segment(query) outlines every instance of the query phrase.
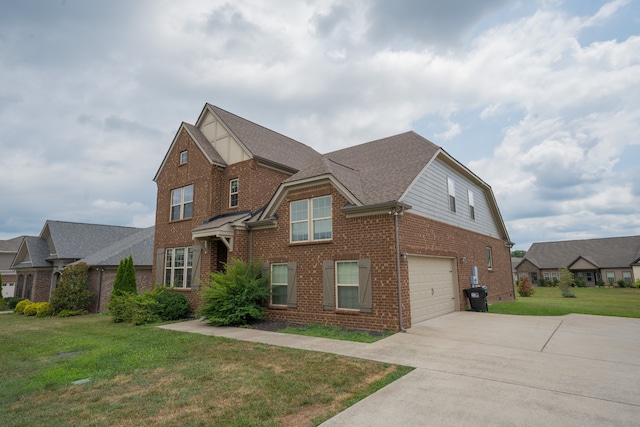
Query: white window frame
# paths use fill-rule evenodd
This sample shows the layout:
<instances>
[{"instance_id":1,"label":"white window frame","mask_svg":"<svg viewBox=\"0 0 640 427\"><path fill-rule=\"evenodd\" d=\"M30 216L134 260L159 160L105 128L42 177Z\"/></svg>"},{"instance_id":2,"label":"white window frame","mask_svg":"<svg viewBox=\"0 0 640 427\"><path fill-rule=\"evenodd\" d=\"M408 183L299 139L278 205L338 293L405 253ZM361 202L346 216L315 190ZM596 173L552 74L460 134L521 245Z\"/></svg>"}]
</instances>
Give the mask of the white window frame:
<instances>
[{"instance_id":1,"label":"white window frame","mask_svg":"<svg viewBox=\"0 0 640 427\"><path fill-rule=\"evenodd\" d=\"M234 178L229 181L229 208L233 208L238 206L239 194L239 180L238 178Z\"/></svg>"},{"instance_id":2,"label":"white window frame","mask_svg":"<svg viewBox=\"0 0 640 427\"><path fill-rule=\"evenodd\" d=\"M632 276L631 271L622 271L622 280L623 280L627 283L632 283Z\"/></svg>"},{"instance_id":3,"label":"white window frame","mask_svg":"<svg viewBox=\"0 0 640 427\"><path fill-rule=\"evenodd\" d=\"M193 275L193 247L178 247L176 248L169 248L165 250L165 255L164 268L165 272L164 277L164 286L180 289L190 289L194 280ZM176 256L177 251L182 251L183 256L182 265L180 266L176 266ZM182 271L182 283L176 284L177 271Z\"/></svg>"},{"instance_id":4,"label":"white window frame","mask_svg":"<svg viewBox=\"0 0 640 427\"><path fill-rule=\"evenodd\" d=\"M474 194L472 190L468 190L469 213L469 215L471 220L475 220L475 211Z\"/></svg>"},{"instance_id":5,"label":"white window frame","mask_svg":"<svg viewBox=\"0 0 640 427\"><path fill-rule=\"evenodd\" d=\"M487 246L486 248L487 266L488 270L493 270L493 264L492 251L491 247Z\"/></svg>"},{"instance_id":6,"label":"white window frame","mask_svg":"<svg viewBox=\"0 0 640 427\"><path fill-rule=\"evenodd\" d=\"M615 271L607 271L606 274L607 283L611 283L615 284L616 282L616 278ZM612 278L609 277L610 274L614 277Z\"/></svg>"},{"instance_id":7,"label":"white window frame","mask_svg":"<svg viewBox=\"0 0 640 427\"><path fill-rule=\"evenodd\" d=\"M271 299L271 305L284 306L288 305L287 304L288 280L288 263L272 263L271 266L271 273L270 275L272 292ZM284 297L284 301L274 302L273 299L273 288L285 288ZM275 282L274 279L275 275L274 274L274 267L284 268L284 282Z\"/></svg>"},{"instance_id":8,"label":"white window frame","mask_svg":"<svg viewBox=\"0 0 640 427\"><path fill-rule=\"evenodd\" d=\"M356 301L356 307L344 307L340 305L339 290L344 287L355 288L356 290L356 295L358 295L360 283L359 282L359 265L357 260L342 260L335 262L335 299L336 309L340 310L359 311L359 296L357 296ZM345 265L348 264L355 264L355 283L340 283L339 277L340 277L339 271L341 265Z\"/></svg>"},{"instance_id":9,"label":"white window frame","mask_svg":"<svg viewBox=\"0 0 640 427\"><path fill-rule=\"evenodd\" d=\"M186 186L174 189L171 192L170 219L171 221L175 221L194 217L193 216L193 208L194 190L194 186L195 185L191 184ZM191 209L190 215L188 216L185 215L186 207L190 205ZM178 217L174 217L174 208L179 208L179 213ZM186 193L188 198L189 192L185 190L190 189L190 200L184 198Z\"/></svg>"},{"instance_id":10,"label":"white window frame","mask_svg":"<svg viewBox=\"0 0 640 427\"><path fill-rule=\"evenodd\" d=\"M455 213L456 213L456 205L455 186L455 182L452 177L447 177L447 182L448 198L449 208L450 212Z\"/></svg>"},{"instance_id":11,"label":"white window frame","mask_svg":"<svg viewBox=\"0 0 640 427\"><path fill-rule=\"evenodd\" d=\"M543 275L545 281L549 281L550 280L550 276L549 272L544 272Z\"/></svg>"},{"instance_id":12,"label":"white window frame","mask_svg":"<svg viewBox=\"0 0 640 427\"><path fill-rule=\"evenodd\" d=\"M556 272L552 272L551 274L552 278L552 281L555 282L559 280L558 273Z\"/></svg>"},{"instance_id":13,"label":"white window frame","mask_svg":"<svg viewBox=\"0 0 640 427\"><path fill-rule=\"evenodd\" d=\"M186 150L180 152L180 165L186 164L188 160L188 151Z\"/></svg>"},{"instance_id":14,"label":"white window frame","mask_svg":"<svg viewBox=\"0 0 640 427\"><path fill-rule=\"evenodd\" d=\"M327 241L331 240L333 236L332 229L332 195L326 195L309 199L298 200L290 202L290 242L295 243L319 241ZM328 198L329 204L329 216L320 216L316 217L313 207L314 201ZM321 238L316 238L316 223L328 220L330 225L329 237ZM295 239L294 234L294 225L306 224L306 231L307 239ZM305 206L306 203L306 217L294 220L293 210L294 206Z\"/></svg>"}]
</instances>

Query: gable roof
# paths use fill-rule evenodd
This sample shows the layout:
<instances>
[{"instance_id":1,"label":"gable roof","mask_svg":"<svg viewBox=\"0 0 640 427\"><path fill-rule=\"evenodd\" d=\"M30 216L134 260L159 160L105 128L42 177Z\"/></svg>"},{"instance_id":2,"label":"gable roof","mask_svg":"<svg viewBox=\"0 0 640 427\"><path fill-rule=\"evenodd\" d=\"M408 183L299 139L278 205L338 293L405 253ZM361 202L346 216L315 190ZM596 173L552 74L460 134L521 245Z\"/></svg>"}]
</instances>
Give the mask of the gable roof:
<instances>
[{"instance_id":1,"label":"gable roof","mask_svg":"<svg viewBox=\"0 0 640 427\"><path fill-rule=\"evenodd\" d=\"M153 262L153 247L154 243L155 227L152 226L136 232L107 246L100 250L76 262L83 262L90 266L118 266L121 260L131 255L135 266L138 267L146 266L151 267Z\"/></svg>"},{"instance_id":2,"label":"gable roof","mask_svg":"<svg viewBox=\"0 0 640 427\"><path fill-rule=\"evenodd\" d=\"M6 240L0 240L0 252L14 253L17 252L25 236L21 236Z\"/></svg>"},{"instance_id":3,"label":"gable roof","mask_svg":"<svg viewBox=\"0 0 640 427\"><path fill-rule=\"evenodd\" d=\"M404 192L418 175L437 153L440 148L431 142L412 131L343 149L326 154L308 167L289 178L284 183L290 183L330 174L334 176L349 192L355 199L353 204L366 205L375 205L390 202L399 201Z\"/></svg>"},{"instance_id":4,"label":"gable roof","mask_svg":"<svg viewBox=\"0 0 640 427\"><path fill-rule=\"evenodd\" d=\"M555 269L569 266L575 262L581 257L600 268L613 268L628 267L638 259L640 252L640 236L629 236L625 237L619 237L564 241L533 243L525 255L524 259L528 260L541 269Z\"/></svg>"},{"instance_id":5,"label":"gable roof","mask_svg":"<svg viewBox=\"0 0 640 427\"><path fill-rule=\"evenodd\" d=\"M57 259L68 260L78 260L96 253L144 229L119 226L81 223L47 220L39 237L29 236L25 237L16 255L12 268L51 267L53 261Z\"/></svg>"}]
</instances>

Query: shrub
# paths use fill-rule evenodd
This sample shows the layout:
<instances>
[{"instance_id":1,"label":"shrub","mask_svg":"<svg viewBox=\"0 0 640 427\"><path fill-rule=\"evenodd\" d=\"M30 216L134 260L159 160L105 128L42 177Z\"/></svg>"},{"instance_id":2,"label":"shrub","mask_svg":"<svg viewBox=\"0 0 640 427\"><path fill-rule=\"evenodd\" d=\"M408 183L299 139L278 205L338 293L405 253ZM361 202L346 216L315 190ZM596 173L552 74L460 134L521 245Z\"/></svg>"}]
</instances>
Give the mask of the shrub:
<instances>
[{"instance_id":1,"label":"shrub","mask_svg":"<svg viewBox=\"0 0 640 427\"><path fill-rule=\"evenodd\" d=\"M161 306L160 316L163 321L168 321L181 319L187 317L190 311L190 305L188 299L182 294L171 290L163 286L159 286L151 292L153 297Z\"/></svg>"},{"instance_id":2,"label":"shrub","mask_svg":"<svg viewBox=\"0 0 640 427\"><path fill-rule=\"evenodd\" d=\"M631 287L631 284L626 282L625 280L619 280L617 281L618 287L622 288Z\"/></svg>"},{"instance_id":3,"label":"shrub","mask_svg":"<svg viewBox=\"0 0 640 427\"><path fill-rule=\"evenodd\" d=\"M187 298L183 295L163 287L158 287L152 291L138 295L127 293L115 296L112 294L109 305L109 312L112 316L115 323L119 323L123 322L138 325L169 320L175 320L186 317L189 312L190 306Z\"/></svg>"},{"instance_id":4,"label":"shrub","mask_svg":"<svg viewBox=\"0 0 640 427\"><path fill-rule=\"evenodd\" d=\"M561 269L560 274L559 284L562 296L566 298L576 298L575 292L570 288L574 282L574 275L565 267Z\"/></svg>"},{"instance_id":5,"label":"shrub","mask_svg":"<svg viewBox=\"0 0 640 427\"><path fill-rule=\"evenodd\" d=\"M36 304L37 308L36 317L44 317L51 316L53 312L51 305L49 302L41 302Z\"/></svg>"},{"instance_id":6,"label":"shrub","mask_svg":"<svg viewBox=\"0 0 640 427\"><path fill-rule=\"evenodd\" d=\"M14 309L14 312L19 314L23 314L25 307L32 303L33 302L27 299L23 299L17 303Z\"/></svg>"},{"instance_id":7,"label":"shrub","mask_svg":"<svg viewBox=\"0 0 640 427\"><path fill-rule=\"evenodd\" d=\"M72 310L64 309L66 310L62 310L56 314L57 317L61 317L61 318L74 316L83 315L87 314L89 312L86 310Z\"/></svg>"},{"instance_id":8,"label":"shrub","mask_svg":"<svg viewBox=\"0 0 640 427\"><path fill-rule=\"evenodd\" d=\"M535 289L530 282L528 278L528 277L525 276L520 282L518 286L518 294L522 297L530 297L535 293Z\"/></svg>"},{"instance_id":9,"label":"shrub","mask_svg":"<svg viewBox=\"0 0 640 427\"><path fill-rule=\"evenodd\" d=\"M201 292L201 303L199 314L209 320L212 325L220 326L233 325L242 325L253 319L263 318L264 314L261 305L269 298L268 277L261 276L261 264L256 261L248 263L236 259L225 265L225 271L212 273L209 285L203 288Z\"/></svg>"},{"instance_id":10,"label":"shrub","mask_svg":"<svg viewBox=\"0 0 640 427\"><path fill-rule=\"evenodd\" d=\"M8 307L10 310L14 310L19 302L24 300L24 298L18 297L8 297L10 298L6 298L3 300L7 303Z\"/></svg>"},{"instance_id":11,"label":"shrub","mask_svg":"<svg viewBox=\"0 0 640 427\"><path fill-rule=\"evenodd\" d=\"M137 294L137 287L135 269L131 255L127 258L121 259L116 275L111 295L122 295L126 293L131 294Z\"/></svg>"},{"instance_id":12,"label":"shrub","mask_svg":"<svg viewBox=\"0 0 640 427\"><path fill-rule=\"evenodd\" d=\"M538 282L539 287L546 287L547 285L547 283L544 278L540 278Z\"/></svg>"},{"instance_id":13,"label":"shrub","mask_svg":"<svg viewBox=\"0 0 640 427\"><path fill-rule=\"evenodd\" d=\"M586 281L582 279L576 279L575 282L575 286L581 288L585 288L586 286Z\"/></svg>"},{"instance_id":14,"label":"shrub","mask_svg":"<svg viewBox=\"0 0 640 427\"><path fill-rule=\"evenodd\" d=\"M600 279L599 279L597 283L598 286L600 287L604 287L605 283L604 280Z\"/></svg>"},{"instance_id":15,"label":"shrub","mask_svg":"<svg viewBox=\"0 0 640 427\"><path fill-rule=\"evenodd\" d=\"M35 316L37 313L37 304L39 303L33 303L32 301L32 303L25 305L24 309L23 310L23 314L26 316Z\"/></svg>"},{"instance_id":16,"label":"shrub","mask_svg":"<svg viewBox=\"0 0 640 427\"><path fill-rule=\"evenodd\" d=\"M94 294L87 289L88 267L86 263L79 263L66 267L61 274L56 288L51 299L51 305L53 312L58 314L63 311L80 312L87 312L90 306Z\"/></svg>"}]
</instances>

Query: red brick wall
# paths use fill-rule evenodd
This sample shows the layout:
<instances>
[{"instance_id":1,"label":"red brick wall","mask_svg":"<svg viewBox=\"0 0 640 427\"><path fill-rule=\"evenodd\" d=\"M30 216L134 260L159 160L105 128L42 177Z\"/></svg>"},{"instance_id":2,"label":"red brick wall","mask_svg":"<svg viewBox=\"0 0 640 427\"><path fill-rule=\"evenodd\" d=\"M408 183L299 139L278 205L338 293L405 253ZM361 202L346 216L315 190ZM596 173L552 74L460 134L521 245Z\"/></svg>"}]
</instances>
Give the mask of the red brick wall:
<instances>
[{"instance_id":1,"label":"red brick wall","mask_svg":"<svg viewBox=\"0 0 640 427\"><path fill-rule=\"evenodd\" d=\"M105 267L100 278L100 268L91 267L88 272L88 289L95 295L92 304L90 308L90 312L95 313L101 312L103 313L108 312L108 306L115 279L117 272L117 266ZM153 282L151 274L151 268L136 267L136 281L138 293L142 293L153 289Z\"/></svg>"},{"instance_id":2,"label":"red brick wall","mask_svg":"<svg viewBox=\"0 0 640 427\"><path fill-rule=\"evenodd\" d=\"M514 299L510 251L505 245L503 240L462 229L407 212L399 218L401 253L452 257L456 260L458 276L460 310L469 309L469 305L462 290L469 287L472 266L478 266L479 284L488 287L488 302L509 301ZM493 260L493 270L487 270L486 247L491 247ZM403 282L408 276L408 264L403 262Z\"/></svg>"}]
</instances>

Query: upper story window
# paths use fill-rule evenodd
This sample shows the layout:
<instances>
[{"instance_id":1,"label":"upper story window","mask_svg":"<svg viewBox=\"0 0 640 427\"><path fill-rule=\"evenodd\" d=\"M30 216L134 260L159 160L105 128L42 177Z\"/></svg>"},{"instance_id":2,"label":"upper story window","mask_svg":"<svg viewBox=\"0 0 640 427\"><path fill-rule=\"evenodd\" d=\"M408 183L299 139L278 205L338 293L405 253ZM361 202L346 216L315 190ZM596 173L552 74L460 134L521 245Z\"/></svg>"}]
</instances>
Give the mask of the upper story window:
<instances>
[{"instance_id":1,"label":"upper story window","mask_svg":"<svg viewBox=\"0 0 640 427\"><path fill-rule=\"evenodd\" d=\"M471 220L475 220L475 212L474 195L472 191L468 190L469 213Z\"/></svg>"},{"instance_id":2,"label":"upper story window","mask_svg":"<svg viewBox=\"0 0 640 427\"><path fill-rule=\"evenodd\" d=\"M185 150L185 151L180 152L180 164L186 164L188 159L188 151Z\"/></svg>"},{"instance_id":3,"label":"upper story window","mask_svg":"<svg viewBox=\"0 0 640 427\"><path fill-rule=\"evenodd\" d=\"M453 179L449 177L447 177L448 194L449 198L449 208L451 212L456 212L456 207L455 188L455 184Z\"/></svg>"},{"instance_id":4,"label":"upper story window","mask_svg":"<svg viewBox=\"0 0 640 427\"><path fill-rule=\"evenodd\" d=\"M231 207L237 207L238 205L239 184L239 180L238 178L230 180L229 205Z\"/></svg>"},{"instance_id":5,"label":"upper story window","mask_svg":"<svg viewBox=\"0 0 640 427\"><path fill-rule=\"evenodd\" d=\"M290 224L291 242L297 242L327 240L332 239L332 200L331 196L322 196L317 198L295 201L290 203Z\"/></svg>"},{"instance_id":6,"label":"upper story window","mask_svg":"<svg viewBox=\"0 0 640 427\"><path fill-rule=\"evenodd\" d=\"M172 190L171 195L171 220L176 220L190 218L193 216L193 205L194 185L189 185L187 186Z\"/></svg>"},{"instance_id":7,"label":"upper story window","mask_svg":"<svg viewBox=\"0 0 640 427\"><path fill-rule=\"evenodd\" d=\"M491 247L486 247L487 266L488 270L492 270L493 266L492 253Z\"/></svg>"}]
</instances>

